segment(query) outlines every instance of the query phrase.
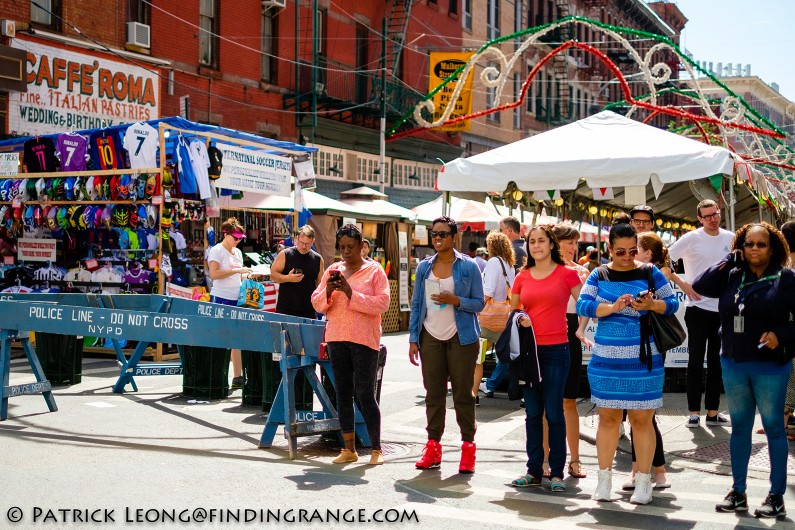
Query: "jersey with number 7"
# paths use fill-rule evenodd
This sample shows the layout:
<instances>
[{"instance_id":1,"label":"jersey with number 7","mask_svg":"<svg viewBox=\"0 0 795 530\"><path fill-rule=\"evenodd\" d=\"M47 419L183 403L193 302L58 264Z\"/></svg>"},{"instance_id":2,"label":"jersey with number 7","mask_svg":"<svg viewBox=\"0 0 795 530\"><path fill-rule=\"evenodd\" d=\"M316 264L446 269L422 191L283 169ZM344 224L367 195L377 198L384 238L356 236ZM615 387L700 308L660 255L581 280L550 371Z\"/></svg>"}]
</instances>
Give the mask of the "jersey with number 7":
<instances>
[{"instance_id":1,"label":"jersey with number 7","mask_svg":"<svg viewBox=\"0 0 795 530\"><path fill-rule=\"evenodd\" d=\"M154 168L158 167L156 155L159 142L157 130L148 124L142 123L135 123L127 128L124 135L123 146L127 151L129 158L131 168Z\"/></svg>"},{"instance_id":2,"label":"jersey with number 7","mask_svg":"<svg viewBox=\"0 0 795 530\"><path fill-rule=\"evenodd\" d=\"M84 171L86 168L86 161L85 156L88 148L88 144L86 140L82 135L74 133L63 133L58 136L56 142L56 151L61 162L61 171Z\"/></svg>"}]
</instances>

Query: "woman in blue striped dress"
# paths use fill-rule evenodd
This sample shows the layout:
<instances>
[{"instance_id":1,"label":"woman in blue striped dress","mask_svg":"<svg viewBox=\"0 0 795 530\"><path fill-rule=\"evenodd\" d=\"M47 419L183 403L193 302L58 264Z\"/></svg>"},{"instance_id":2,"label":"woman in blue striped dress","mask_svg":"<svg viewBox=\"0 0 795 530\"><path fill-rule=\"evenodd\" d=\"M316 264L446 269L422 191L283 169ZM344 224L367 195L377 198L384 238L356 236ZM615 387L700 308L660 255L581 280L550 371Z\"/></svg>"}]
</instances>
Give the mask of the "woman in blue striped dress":
<instances>
[{"instance_id":1,"label":"woman in blue striped dress","mask_svg":"<svg viewBox=\"0 0 795 530\"><path fill-rule=\"evenodd\" d=\"M630 501L636 504L647 504L653 498L650 472L655 445L652 417L656 408L662 407L662 391L664 379L664 365L662 357L651 339L651 356L641 355L641 335L640 316L652 311L662 314L673 314L678 308L678 301L664 276L655 267L651 268L654 294L648 293L650 268L636 262L637 248L637 233L627 220L616 219L609 233L609 250L613 261L592 271L583 287L577 303L577 313L582 316L599 319L588 371L593 403L599 407L599 423L596 440L599 467L598 482L593 498L598 501L610 501L612 491L612 466L619 438L619 429L624 409L628 409L628 417L633 429L638 468L635 480L636 486Z\"/></svg>"}]
</instances>

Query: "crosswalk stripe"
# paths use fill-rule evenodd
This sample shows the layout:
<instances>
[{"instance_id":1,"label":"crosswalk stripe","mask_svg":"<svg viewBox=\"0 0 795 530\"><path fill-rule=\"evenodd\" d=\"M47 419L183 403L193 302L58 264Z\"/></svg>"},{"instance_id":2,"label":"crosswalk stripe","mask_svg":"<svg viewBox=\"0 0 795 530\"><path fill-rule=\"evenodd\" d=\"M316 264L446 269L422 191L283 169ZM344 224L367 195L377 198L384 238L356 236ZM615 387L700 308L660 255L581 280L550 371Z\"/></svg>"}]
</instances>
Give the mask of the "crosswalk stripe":
<instances>
[{"instance_id":1,"label":"crosswalk stripe","mask_svg":"<svg viewBox=\"0 0 795 530\"><path fill-rule=\"evenodd\" d=\"M721 523L719 514L717 521L715 512L703 512L681 509L672 503L678 500L677 494L655 492L655 498L664 500L670 503L665 507L658 507L653 504L645 505L632 505L628 503L630 495L625 495L623 500L616 502L598 502L591 499L590 494L568 495L533 495L531 491L522 493L508 486L502 489L463 484L443 487L438 489L455 493L481 496L491 498L504 498L509 497L514 500L559 505L569 507L573 505L589 510L599 509L620 512L628 514L635 513L660 517L667 520L676 521L682 520L692 522ZM680 495L690 501L695 500L716 503L723 499L723 495L703 494L688 492ZM771 527L763 521L749 518L743 518L743 526L759 528ZM727 524L736 525L736 520L727 520ZM586 485L582 490L591 491ZM592 484L595 488L595 480L589 480ZM619 495L614 493L615 499L620 499Z\"/></svg>"},{"instance_id":2,"label":"crosswalk stripe","mask_svg":"<svg viewBox=\"0 0 795 530\"><path fill-rule=\"evenodd\" d=\"M423 389L423 385L412 382L385 382L382 387L381 392L381 397L397 393L406 392L410 390L415 389L419 390Z\"/></svg>"},{"instance_id":3,"label":"crosswalk stripe","mask_svg":"<svg viewBox=\"0 0 795 530\"><path fill-rule=\"evenodd\" d=\"M497 443L505 436L520 427L524 427L526 417L524 411L514 411L510 413L485 423L478 423L476 437L476 441L479 446L489 446Z\"/></svg>"}]
</instances>

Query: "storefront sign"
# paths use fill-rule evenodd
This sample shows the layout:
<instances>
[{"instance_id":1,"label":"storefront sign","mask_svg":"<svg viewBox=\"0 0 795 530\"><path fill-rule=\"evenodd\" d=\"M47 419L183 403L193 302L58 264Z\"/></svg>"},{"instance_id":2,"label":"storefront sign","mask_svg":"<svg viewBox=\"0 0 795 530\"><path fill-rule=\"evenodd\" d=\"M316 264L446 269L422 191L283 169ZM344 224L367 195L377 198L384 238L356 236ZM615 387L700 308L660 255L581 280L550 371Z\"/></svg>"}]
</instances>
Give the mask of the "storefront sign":
<instances>
[{"instance_id":1,"label":"storefront sign","mask_svg":"<svg viewBox=\"0 0 795 530\"><path fill-rule=\"evenodd\" d=\"M56 258L56 239L34 239L22 238L17 241L18 254L17 259L21 261L55 262Z\"/></svg>"},{"instance_id":2,"label":"storefront sign","mask_svg":"<svg viewBox=\"0 0 795 530\"><path fill-rule=\"evenodd\" d=\"M49 134L63 131L95 128L118 124L155 119L159 117L159 78L154 72L131 64L92 56L87 51L75 52L34 42L15 39L11 46L27 51L27 92L9 94L8 130L18 134L29 135Z\"/></svg>"},{"instance_id":3,"label":"storefront sign","mask_svg":"<svg viewBox=\"0 0 795 530\"><path fill-rule=\"evenodd\" d=\"M343 217L342 222L342 226L344 226L350 224L357 225L357 222L355 218L345 217Z\"/></svg>"},{"instance_id":4,"label":"storefront sign","mask_svg":"<svg viewBox=\"0 0 795 530\"><path fill-rule=\"evenodd\" d=\"M471 95L472 89L472 70L464 83L464 87L456 100L452 102L452 95L461 80L450 81L433 95L434 110L433 121L440 119L449 105L454 103L455 107L448 120L471 113L472 105ZM435 89L447 78L467 62L472 55L472 52L430 52L429 92ZM435 130L458 131L465 131L470 129L471 119L447 126L443 124Z\"/></svg>"},{"instance_id":5,"label":"storefront sign","mask_svg":"<svg viewBox=\"0 0 795 530\"><path fill-rule=\"evenodd\" d=\"M223 188L270 195L291 196L292 158L273 155L260 151L250 150L227 144L217 144L218 149L223 153L223 167L220 176L213 185Z\"/></svg>"},{"instance_id":6,"label":"storefront sign","mask_svg":"<svg viewBox=\"0 0 795 530\"><path fill-rule=\"evenodd\" d=\"M399 307L402 312L410 311L409 291L408 289L409 281L408 266L409 268L408 249L408 235L406 231L398 231L399 255Z\"/></svg>"},{"instance_id":7,"label":"storefront sign","mask_svg":"<svg viewBox=\"0 0 795 530\"><path fill-rule=\"evenodd\" d=\"M15 176L20 172L19 167L19 153L0 153L0 176Z\"/></svg>"}]
</instances>

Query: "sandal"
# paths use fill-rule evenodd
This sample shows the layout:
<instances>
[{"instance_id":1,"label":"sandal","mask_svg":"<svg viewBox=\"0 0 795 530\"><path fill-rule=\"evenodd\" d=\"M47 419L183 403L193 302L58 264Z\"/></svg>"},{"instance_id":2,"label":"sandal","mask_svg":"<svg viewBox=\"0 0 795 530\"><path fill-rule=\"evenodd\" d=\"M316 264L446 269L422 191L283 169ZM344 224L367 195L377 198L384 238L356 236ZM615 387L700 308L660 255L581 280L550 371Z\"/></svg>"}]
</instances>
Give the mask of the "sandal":
<instances>
[{"instance_id":1,"label":"sandal","mask_svg":"<svg viewBox=\"0 0 795 530\"><path fill-rule=\"evenodd\" d=\"M586 474L582 472L582 465L580 459L576 460L572 460L568 467L568 472L570 476L577 478L586 478ZM576 466L577 470L575 473L575 467Z\"/></svg>"},{"instance_id":2,"label":"sandal","mask_svg":"<svg viewBox=\"0 0 795 530\"><path fill-rule=\"evenodd\" d=\"M529 474L526 474L522 476L515 479L511 482L511 486L523 488L528 487L540 486L542 483L542 478L536 478Z\"/></svg>"},{"instance_id":3,"label":"sandal","mask_svg":"<svg viewBox=\"0 0 795 530\"><path fill-rule=\"evenodd\" d=\"M549 463L548 460L544 460L542 464L542 477L548 479L552 478L551 477L551 471L549 467ZM546 469L543 468L545 467Z\"/></svg>"},{"instance_id":4,"label":"sandal","mask_svg":"<svg viewBox=\"0 0 795 530\"><path fill-rule=\"evenodd\" d=\"M550 491L555 492L566 492L566 486L562 479L563 478L555 477L551 479Z\"/></svg>"}]
</instances>

